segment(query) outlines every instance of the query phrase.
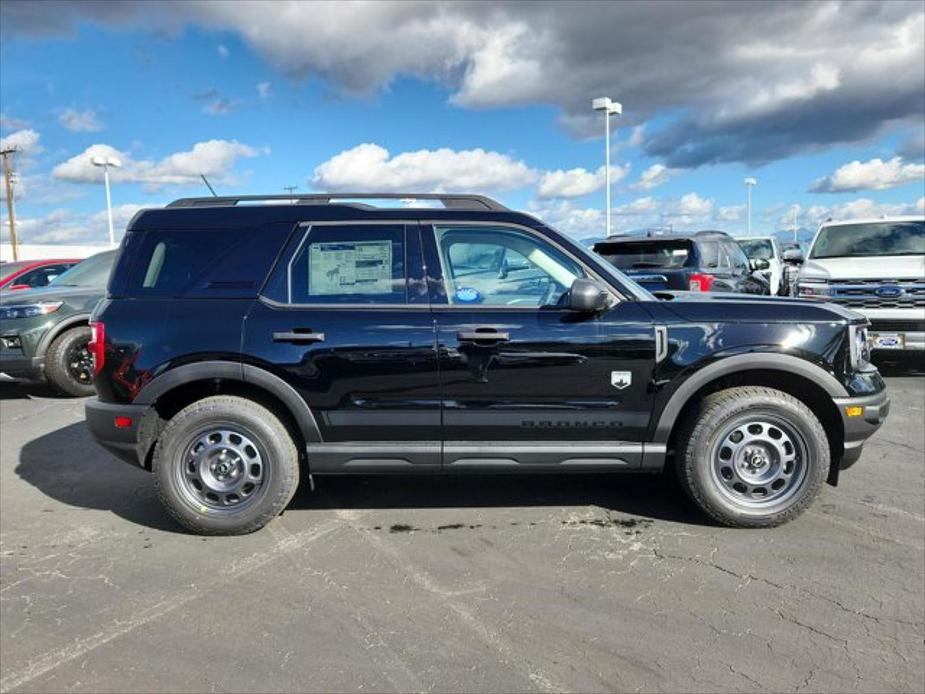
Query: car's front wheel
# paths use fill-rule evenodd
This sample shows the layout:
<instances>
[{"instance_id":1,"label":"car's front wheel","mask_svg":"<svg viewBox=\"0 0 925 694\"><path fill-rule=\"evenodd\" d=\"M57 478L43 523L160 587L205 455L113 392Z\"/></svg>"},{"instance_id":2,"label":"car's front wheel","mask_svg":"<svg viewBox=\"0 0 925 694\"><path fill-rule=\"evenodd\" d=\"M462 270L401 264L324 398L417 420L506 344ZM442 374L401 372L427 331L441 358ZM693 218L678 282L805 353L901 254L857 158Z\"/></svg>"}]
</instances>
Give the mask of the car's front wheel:
<instances>
[{"instance_id":1,"label":"car's front wheel","mask_svg":"<svg viewBox=\"0 0 925 694\"><path fill-rule=\"evenodd\" d=\"M811 410L801 401L786 393L766 387L746 386L727 389L708 395L688 418L678 436L676 468L681 485L692 499L708 514L723 524L738 527L768 527L781 524L804 512L819 493L829 472L830 452L825 430Z\"/></svg>"},{"instance_id":2,"label":"car's front wheel","mask_svg":"<svg viewBox=\"0 0 925 694\"><path fill-rule=\"evenodd\" d=\"M90 340L90 327L80 326L66 330L53 340L46 353L45 364L45 375L47 380L60 391L73 396L83 397L93 395L95 391L93 383L93 359L87 348Z\"/></svg>"},{"instance_id":3,"label":"car's front wheel","mask_svg":"<svg viewBox=\"0 0 925 694\"><path fill-rule=\"evenodd\" d=\"M260 529L285 509L297 488L299 476L299 456L292 438L280 419L265 407L247 399L234 396L214 396L192 403L169 420L156 445L152 464L159 496L171 515L183 525L198 534L219 535L246 534Z\"/></svg>"}]
</instances>

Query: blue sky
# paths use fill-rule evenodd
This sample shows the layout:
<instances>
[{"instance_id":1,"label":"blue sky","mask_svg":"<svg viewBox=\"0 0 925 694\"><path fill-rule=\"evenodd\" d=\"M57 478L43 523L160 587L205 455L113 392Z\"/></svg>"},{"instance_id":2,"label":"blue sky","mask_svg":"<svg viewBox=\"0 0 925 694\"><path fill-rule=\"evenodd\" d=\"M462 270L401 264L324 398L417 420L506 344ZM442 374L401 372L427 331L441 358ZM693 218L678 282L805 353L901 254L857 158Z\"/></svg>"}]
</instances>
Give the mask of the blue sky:
<instances>
[{"instance_id":1,"label":"blue sky","mask_svg":"<svg viewBox=\"0 0 925 694\"><path fill-rule=\"evenodd\" d=\"M104 193L97 170L87 164L92 153L114 154L125 162L112 187L117 224L123 225L139 207L162 204L176 197L208 194L196 173L206 173L219 193L279 193L289 184L303 191L363 189L465 190L493 195L514 208L530 210L579 238L603 233L603 121L589 110L592 96L609 95L624 102L624 115L613 119L614 227L619 230L664 226L745 231L743 177L755 176L753 227L757 234L786 228L795 204L800 228L810 229L827 216L923 212L924 48L922 3L899 4L872 17L851 2L826 15L804 5L805 17L777 16L774 3L763 7L763 20L783 22L779 47L720 24L715 37L701 37L686 6L569 5L578 16L566 29L550 7L500 4L490 22L465 4L430 7L383 3L374 8L315 4L274 5L192 3L92 6L5 2L0 60L0 105L4 143L18 145L16 208L22 242L102 242L106 237ZM689 57L664 54L670 41L586 50L582 42L602 24L646 34L645 27L669 28L685 51L704 50ZM819 31L820 23L833 39L832 47L803 50L804 30ZM699 61L699 68L687 72L678 65Z\"/></svg>"}]
</instances>

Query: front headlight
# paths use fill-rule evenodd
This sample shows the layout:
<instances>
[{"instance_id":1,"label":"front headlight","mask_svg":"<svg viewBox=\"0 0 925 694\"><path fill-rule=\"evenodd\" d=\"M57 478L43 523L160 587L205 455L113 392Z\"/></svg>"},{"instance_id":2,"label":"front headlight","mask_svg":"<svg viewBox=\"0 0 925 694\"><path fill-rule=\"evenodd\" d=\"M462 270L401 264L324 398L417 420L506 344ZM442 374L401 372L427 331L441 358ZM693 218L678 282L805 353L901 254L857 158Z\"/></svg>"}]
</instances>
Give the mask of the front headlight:
<instances>
[{"instance_id":1,"label":"front headlight","mask_svg":"<svg viewBox=\"0 0 925 694\"><path fill-rule=\"evenodd\" d=\"M871 344L868 327L859 325L853 325L849 327L850 347L850 357L852 369L857 369L869 363L871 358Z\"/></svg>"},{"instance_id":2,"label":"front headlight","mask_svg":"<svg viewBox=\"0 0 925 694\"><path fill-rule=\"evenodd\" d=\"M57 311L64 303L59 301L57 302L40 302L33 304L11 305L0 307L0 320L6 320L22 318L27 318L45 315Z\"/></svg>"},{"instance_id":3,"label":"front headlight","mask_svg":"<svg viewBox=\"0 0 925 694\"><path fill-rule=\"evenodd\" d=\"M816 279L810 280L799 280L797 283L797 295L801 297L812 298L827 298L830 294L830 290L825 280Z\"/></svg>"}]
</instances>

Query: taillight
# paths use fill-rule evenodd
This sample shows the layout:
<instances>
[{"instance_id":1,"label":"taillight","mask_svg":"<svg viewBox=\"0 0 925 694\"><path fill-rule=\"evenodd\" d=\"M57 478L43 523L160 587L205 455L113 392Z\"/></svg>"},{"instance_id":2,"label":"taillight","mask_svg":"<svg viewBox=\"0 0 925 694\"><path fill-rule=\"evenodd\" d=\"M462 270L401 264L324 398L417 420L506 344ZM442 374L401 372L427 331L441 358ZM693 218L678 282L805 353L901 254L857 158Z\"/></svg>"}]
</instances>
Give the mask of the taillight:
<instances>
[{"instance_id":1,"label":"taillight","mask_svg":"<svg viewBox=\"0 0 925 694\"><path fill-rule=\"evenodd\" d=\"M715 279L714 276L708 274L694 273L689 276L689 291L706 292L710 291Z\"/></svg>"},{"instance_id":2,"label":"taillight","mask_svg":"<svg viewBox=\"0 0 925 694\"><path fill-rule=\"evenodd\" d=\"M91 333L91 337L87 347L94 359L94 377L99 374L104 365L105 359L105 325L101 322L90 322Z\"/></svg>"}]
</instances>

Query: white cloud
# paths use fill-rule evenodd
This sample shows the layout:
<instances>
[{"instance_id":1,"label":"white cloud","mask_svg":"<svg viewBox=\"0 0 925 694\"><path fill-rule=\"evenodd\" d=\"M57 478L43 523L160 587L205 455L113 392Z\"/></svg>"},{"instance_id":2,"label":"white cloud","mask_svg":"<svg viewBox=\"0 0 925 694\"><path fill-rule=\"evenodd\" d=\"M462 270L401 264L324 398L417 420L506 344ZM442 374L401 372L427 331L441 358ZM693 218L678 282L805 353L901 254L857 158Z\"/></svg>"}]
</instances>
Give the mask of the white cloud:
<instances>
[{"instance_id":1,"label":"white cloud","mask_svg":"<svg viewBox=\"0 0 925 694\"><path fill-rule=\"evenodd\" d=\"M23 129L14 132L5 137L0 138L0 150L15 149L25 155L39 153L42 149L39 144L40 134L36 131L32 129Z\"/></svg>"},{"instance_id":2,"label":"white cloud","mask_svg":"<svg viewBox=\"0 0 925 694\"><path fill-rule=\"evenodd\" d=\"M659 204L653 197L642 197L625 204L619 205L612 210L612 214L618 216L636 216L648 214L655 211L659 208Z\"/></svg>"},{"instance_id":3,"label":"white cloud","mask_svg":"<svg viewBox=\"0 0 925 694\"><path fill-rule=\"evenodd\" d=\"M269 149L259 149L234 141L211 140L197 143L189 150L172 154L158 161L134 159L130 153L120 151L106 144L96 144L89 147L82 153L54 167L51 175L58 180L80 183L98 182L102 180L102 169L91 164L91 157L115 157L121 161L122 167L110 170L110 177L115 182L143 183L151 190L156 190L166 185L201 185L200 175L205 175L214 181L232 182L232 169L239 159L256 157L268 153Z\"/></svg>"},{"instance_id":4,"label":"white cloud","mask_svg":"<svg viewBox=\"0 0 925 694\"><path fill-rule=\"evenodd\" d=\"M260 100L265 102L270 100L273 96L272 85L270 82L261 82L256 84L256 89Z\"/></svg>"},{"instance_id":5,"label":"white cloud","mask_svg":"<svg viewBox=\"0 0 925 694\"><path fill-rule=\"evenodd\" d=\"M602 165L594 173L583 168L549 171L543 174L538 187L538 195L542 198L567 198L584 196L600 189L605 185L606 168ZM630 169L630 164L620 167L611 166L611 181L612 185L621 180L627 175Z\"/></svg>"},{"instance_id":6,"label":"white cloud","mask_svg":"<svg viewBox=\"0 0 925 694\"><path fill-rule=\"evenodd\" d=\"M706 199L693 192L691 192L681 197L678 207L678 211L682 216L699 217L704 217L712 214L714 203L712 199Z\"/></svg>"},{"instance_id":7,"label":"white cloud","mask_svg":"<svg viewBox=\"0 0 925 694\"><path fill-rule=\"evenodd\" d=\"M30 124L28 121L11 116L3 112L0 112L0 129L5 129L16 130L29 128Z\"/></svg>"},{"instance_id":8,"label":"white cloud","mask_svg":"<svg viewBox=\"0 0 925 694\"><path fill-rule=\"evenodd\" d=\"M229 49L223 44L219 44L217 47L217 51L220 57L225 58L229 57L230 53Z\"/></svg>"},{"instance_id":9,"label":"white cloud","mask_svg":"<svg viewBox=\"0 0 925 694\"><path fill-rule=\"evenodd\" d=\"M925 164L905 163L901 157L897 156L887 161L876 158L863 162L856 160L842 166L829 176L818 179L811 185L810 192L853 192L863 190L882 190L925 179Z\"/></svg>"},{"instance_id":10,"label":"white cloud","mask_svg":"<svg viewBox=\"0 0 925 694\"><path fill-rule=\"evenodd\" d=\"M535 181L538 174L524 163L513 159L507 155L481 149L457 151L446 148L405 152L392 157L385 148L373 143L364 143L342 152L316 167L310 184L316 189L331 191L360 190L427 192L501 190L510 190L520 188Z\"/></svg>"},{"instance_id":11,"label":"white cloud","mask_svg":"<svg viewBox=\"0 0 925 694\"><path fill-rule=\"evenodd\" d=\"M65 108L58 113L58 119L62 126L72 132L96 132L102 130L104 126L93 109L86 109L82 111L71 108Z\"/></svg>"},{"instance_id":12,"label":"white cloud","mask_svg":"<svg viewBox=\"0 0 925 694\"><path fill-rule=\"evenodd\" d=\"M742 220L745 210L745 205L735 205L731 206L720 206L717 213L717 218L722 221L736 222Z\"/></svg>"},{"instance_id":13,"label":"white cloud","mask_svg":"<svg viewBox=\"0 0 925 694\"><path fill-rule=\"evenodd\" d=\"M601 209L576 207L572 202L564 200L539 202L533 201L528 205L527 212L535 216L548 225L562 232L579 239L605 235L605 215Z\"/></svg>"},{"instance_id":14,"label":"white cloud","mask_svg":"<svg viewBox=\"0 0 925 694\"><path fill-rule=\"evenodd\" d=\"M864 197L830 206L816 205L806 208L799 205L793 205L783 208L777 207L774 223L777 230L790 230L794 221L794 210L796 210L797 227L815 230L820 224L828 219L839 221L848 219L875 218L886 216L917 215L925 214L925 195L912 202L906 203L880 203Z\"/></svg>"},{"instance_id":15,"label":"white cloud","mask_svg":"<svg viewBox=\"0 0 925 694\"><path fill-rule=\"evenodd\" d=\"M265 2L159 2L140 3L0 3L6 34L71 34L79 24L93 22L124 31L143 29L174 31L191 24L215 32L232 32L283 74L295 79L320 79L342 92L368 94L404 77L437 81L452 93L452 102L472 108L553 103L584 134L600 135L600 121L588 113L590 96L613 93L629 106L621 121L631 128L659 114L684 111L640 142L647 153L675 169L726 161L765 162L840 143L867 141L892 123L918 124L925 113L921 90L925 72L925 17L920 2L865 3L861 2L780 3L776 2L704 3L620 2L576 6L572 3L468 2L284 3L267 12ZM652 35L672 51L650 51Z\"/></svg>"},{"instance_id":16,"label":"white cloud","mask_svg":"<svg viewBox=\"0 0 925 694\"><path fill-rule=\"evenodd\" d=\"M647 191L666 183L670 178L678 173L677 171L669 168L661 164L653 164L642 172L638 181L630 186L630 189L638 191Z\"/></svg>"},{"instance_id":17,"label":"white cloud","mask_svg":"<svg viewBox=\"0 0 925 694\"><path fill-rule=\"evenodd\" d=\"M16 218L17 234L19 243L50 244L108 244L108 221L106 209L88 214L81 214L69 209L60 208L40 217ZM145 207L158 207L158 204L141 205L131 203L113 206L113 216L116 241L120 240L128 223L139 210ZM0 232L0 237L4 242L8 241L8 225L5 217L2 221L3 228Z\"/></svg>"}]
</instances>

